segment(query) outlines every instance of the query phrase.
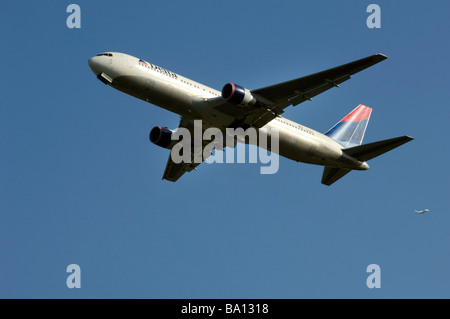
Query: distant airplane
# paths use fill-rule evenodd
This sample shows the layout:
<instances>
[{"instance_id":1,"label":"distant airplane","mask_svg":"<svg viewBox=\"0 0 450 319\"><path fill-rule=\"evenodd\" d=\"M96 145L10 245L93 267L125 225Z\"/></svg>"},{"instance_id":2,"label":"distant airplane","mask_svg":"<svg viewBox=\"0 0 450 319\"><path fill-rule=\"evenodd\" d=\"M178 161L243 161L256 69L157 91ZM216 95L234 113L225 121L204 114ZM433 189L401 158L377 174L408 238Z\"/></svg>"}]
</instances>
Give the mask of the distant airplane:
<instances>
[{"instance_id":1,"label":"distant airplane","mask_svg":"<svg viewBox=\"0 0 450 319\"><path fill-rule=\"evenodd\" d=\"M377 54L317 73L274 85L254 90L250 90L233 83L225 84L221 92L189 79L168 70L127 54L112 52L105 52L91 58L88 63L91 69L100 81L118 90L178 114L182 117L178 127L188 129L194 137L194 120L202 120L203 131L211 127L218 128L224 135L226 128L253 128L269 132L274 129L279 131L279 147L278 154L296 161L324 166L322 184L331 185L352 170L369 170L367 161L412 140L412 137L404 136L361 145L372 109L364 105L360 105L324 134L323 134L280 116L289 105L295 106L346 81L353 75L386 59L385 55ZM190 172L210 155L195 159L194 154L201 154L207 143L203 140L200 150L194 150L190 162L175 163L170 155L162 178L175 182L186 172ZM172 149L174 142L171 137L174 131L162 126L155 126L150 133L150 141L163 148ZM270 151L270 146L260 145L259 141L255 144ZM191 143L191 148L195 147L196 143Z\"/></svg>"},{"instance_id":2,"label":"distant airplane","mask_svg":"<svg viewBox=\"0 0 450 319\"><path fill-rule=\"evenodd\" d=\"M425 210L419 210L421 211L415 210L415 213L420 214L425 213L423 212L428 212L431 210L427 209L423 209Z\"/></svg>"}]
</instances>

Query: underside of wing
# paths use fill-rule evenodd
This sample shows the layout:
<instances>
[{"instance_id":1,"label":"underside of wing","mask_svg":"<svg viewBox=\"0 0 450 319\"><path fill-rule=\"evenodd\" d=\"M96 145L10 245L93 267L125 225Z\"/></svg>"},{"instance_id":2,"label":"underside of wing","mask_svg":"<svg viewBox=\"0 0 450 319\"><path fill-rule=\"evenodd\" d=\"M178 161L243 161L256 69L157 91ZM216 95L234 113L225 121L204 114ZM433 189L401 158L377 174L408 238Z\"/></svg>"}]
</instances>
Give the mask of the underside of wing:
<instances>
[{"instance_id":1,"label":"underside of wing","mask_svg":"<svg viewBox=\"0 0 450 319\"><path fill-rule=\"evenodd\" d=\"M252 91L252 93L262 96L274 102L282 100L291 102L288 104L296 105L313 97L333 87L337 87L341 83L351 78L350 76L386 59L387 57L381 54L377 54L352 62L330 69L310 75L282 83Z\"/></svg>"},{"instance_id":2,"label":"underside of wing","mask_svg":"<svg viewBox=\"0 0 450 319\"><path fill-rule=\"evenodd\" d=\"M188 130L190 134L191 140L181 149L179 145L175 145L171 150L162 179L175 182L185 173L193 170L210 156L213 148L210 141L202 139L198 146L193 140L194 134L194 121L185 118L181 118L178 129L183 128ZM183 155L184 152L189 152L185 159ZM202 128L202 137L204 131L208 128ZM205 147L212 148L205 152Z\"/></svg>"},{"instance_id":3,"label":"underside of wing","mask_svg":"<svg viewBox=\"0 0 450 319\"><path fill-rule=\"evenodd\" d=\"M312 98L334 87L339 87L340 84L349 79L355 74L388 58L381 54L377 54L352 62L330 69L283 83L251 91L256 96L260 96L273 102L273 106L270 107L270 112L264 112L254 119L254 125L260 127L264 125L275 117L283 112L283 109L290 105L295 106L307 100L312 100Z\"/></svg>"},{"instance_id":4,"label":"underside of wing","mask_svg":"<svg viewBox=\"0 0 450 319\"><path fill-rule=\"evenodd\" d=\"M189 172L196 168L200 163L183 163L185 162L177 163L173 162L172 158L170 155L162 178L169 181L176 182L184 173Z\"/></svg>"}]
</instances>

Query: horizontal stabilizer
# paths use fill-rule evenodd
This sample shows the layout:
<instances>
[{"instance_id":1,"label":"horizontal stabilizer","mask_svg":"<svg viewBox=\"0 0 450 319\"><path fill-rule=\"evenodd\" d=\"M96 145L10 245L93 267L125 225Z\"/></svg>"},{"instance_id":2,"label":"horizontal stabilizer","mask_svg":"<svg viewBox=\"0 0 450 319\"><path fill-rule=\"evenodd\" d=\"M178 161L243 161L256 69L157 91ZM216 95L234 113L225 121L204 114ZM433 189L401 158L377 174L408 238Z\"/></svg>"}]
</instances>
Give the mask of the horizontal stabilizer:
<instances>
[{"instance_id":1,"label":"horizontal stabilizer","mask_svg":"<svg viewBox=\"0 0 450 319\"><path fill-rule=\"evenodd\" d=\"M414 139L409 136L403 136L399 137L385 140L344 149L342 150L345 154L364 162L374 158L385 153L410 141ZM336 167L325 166L322 178L322 184L329 186L344 176L352 170Z\"/></svg>"},{"instance_id":2,"label":"horizontal stabilizer","mask_svg":"<svg viewBox=\"0 0 450 319\"><path fill-rule=\"evenodd\" d=\"M343 150L346 154L359 160L360 161L367 161L378 156L383 154L408 142L414 139L409 136L403 136L399 137L380 141L344 149Z\"/></svg>"},{"instance_id":3,"label":"horizontal stabilizer","mask_svg":"<svg viewBox=\"0 0 450 319\"><path fill-rule=\"evenodd\" d=\"M344 176L352 170L349 169L326 166L324 170L321 183L326 185L329 186Z\"/></svg>"}]
</instances>

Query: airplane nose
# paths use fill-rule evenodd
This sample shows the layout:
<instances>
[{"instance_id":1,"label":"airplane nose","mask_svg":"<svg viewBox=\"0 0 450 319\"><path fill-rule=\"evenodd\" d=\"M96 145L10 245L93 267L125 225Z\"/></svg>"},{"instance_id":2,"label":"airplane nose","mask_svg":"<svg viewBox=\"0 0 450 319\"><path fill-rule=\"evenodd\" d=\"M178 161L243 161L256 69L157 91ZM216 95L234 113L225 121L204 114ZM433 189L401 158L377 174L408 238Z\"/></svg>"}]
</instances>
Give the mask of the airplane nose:
<instances>
[{"instance_id":1,"label":"airplane nose","mask_svg":"<svg viewBox=\"0 0 450 319\"><path fill-rule=\"evenodd\" d=\"M99 64L98 57L95 56L91 58L88 61L89 66L95 75L97 75L101 72L99 68L100 67Z\"/></svg>"}]
</instances>

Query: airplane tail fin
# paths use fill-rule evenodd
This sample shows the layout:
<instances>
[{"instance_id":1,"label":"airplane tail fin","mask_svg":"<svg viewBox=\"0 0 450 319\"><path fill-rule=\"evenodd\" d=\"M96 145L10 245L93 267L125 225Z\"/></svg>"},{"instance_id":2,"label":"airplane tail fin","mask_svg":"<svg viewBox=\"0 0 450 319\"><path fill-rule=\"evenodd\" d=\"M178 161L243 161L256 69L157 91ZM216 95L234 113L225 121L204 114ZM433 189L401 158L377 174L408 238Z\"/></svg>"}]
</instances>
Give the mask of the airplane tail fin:
<instances>
[{"instance_id":1,"label":"airplane tail fin","mask_svg":"<svg viewBox=\"0 0 450 319\"><path fill-rule=\"evenodd\" d=\"M326 132L325 135L333 139L346 148L361 145L370 117L372 110L373 109L364 105L360 104L351 112L340 121L334 125L331 129Z\"/></svg>"},{"instance_id":2,"label":"airplane tail fin","mask_svg":"<svg viewBox=\"0 0 450 319\"><path fill-rule=\"evenodd\" d=\"M361 161L367 161L383 154L408 142L414 139L409 136L402 136L400 137L394 138L357 146L352 147L344 149L343 150L344 153ZM324 170L322 177L322 184L329 186L344 176L352 170L336 167L332 167L326 166Z\"/></svg>"}]
</instances>

